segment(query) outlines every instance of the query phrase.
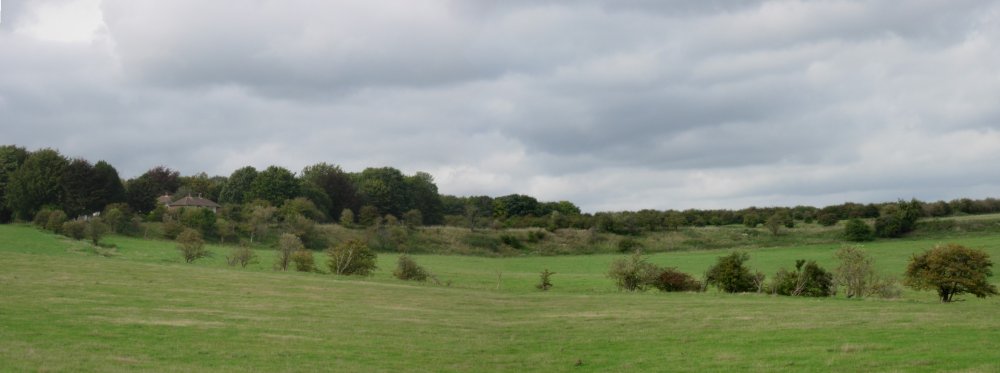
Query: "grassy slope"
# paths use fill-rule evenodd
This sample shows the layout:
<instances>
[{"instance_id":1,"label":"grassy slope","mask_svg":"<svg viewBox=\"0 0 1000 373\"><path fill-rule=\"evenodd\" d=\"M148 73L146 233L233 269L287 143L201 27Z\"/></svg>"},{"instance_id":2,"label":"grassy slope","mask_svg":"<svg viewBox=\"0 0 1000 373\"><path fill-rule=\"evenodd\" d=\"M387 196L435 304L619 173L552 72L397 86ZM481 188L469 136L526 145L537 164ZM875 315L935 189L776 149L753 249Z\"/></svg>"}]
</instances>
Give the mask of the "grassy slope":
<instances>
[{"instance_id":1,"label":"grassy slope","mask_svg":"<svg viewBox=\"0 0 1000 373\"><path fill-rule=\"evenodd\" d=\"M171 371L227 370L232 371L383 371L578 370L601 371L661 370L682 371L746 370L923 371L959 370L1000 371L1000 300L965 297L967 301L946 305L937 303L930 292L908 292L903 300L890 301L831 299L799 299L753 295L695 294L620 294L603 275L612 255L505 258L418 256L416 260L454 285L407 284L389 278L395 256L382 254L379 274L363 281L316 274L270 272L271 253L260 252L263 262L245 270L225 267L223 249L215 247L216 257L191 265L182 264L171 243L115 237L110 240L119 246L113 257L94 255L90 246L24 227L0 226L0 370ZM769 274L801 257L830 264L835 245L753 250L753 265ZM936 240L899 240L867 245L884 268L899 273L910 253L931 246ZM723 251L701 251L653 255L652 260L698 274ZM947 239L989 250L994 258L1000 258L1000 237L962 236ZM556 272L554 291L543 294L532 289L539 271L546 267ZM501 291L496 291L496 271L502 272Z\"/></svg>"}]
</instances>

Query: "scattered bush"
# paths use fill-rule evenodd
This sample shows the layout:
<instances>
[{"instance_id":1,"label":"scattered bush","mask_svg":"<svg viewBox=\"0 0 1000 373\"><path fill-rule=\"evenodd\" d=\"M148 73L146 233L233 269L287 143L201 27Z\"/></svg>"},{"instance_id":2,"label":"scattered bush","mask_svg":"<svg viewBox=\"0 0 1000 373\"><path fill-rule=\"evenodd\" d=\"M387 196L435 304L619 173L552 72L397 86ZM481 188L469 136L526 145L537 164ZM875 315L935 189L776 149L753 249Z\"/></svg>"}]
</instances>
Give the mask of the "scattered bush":
<instances>
[{"instance_id":1,"label":"scattered bush","mask_svg":"<svg viewBox=\"0 0 1000 373\"><path fill-rule=\"evenodd\" d=\"M783 268L779 269L778 273L775 275L772 286L772 292L779 295L796 296L823 297L829 296L833 294L835 289L832 275L821 267L814 261L796 260L796 271L788 271Z\"/></svg>"},{"instance_id":2,"label":"scattered bush","mask_svg":"<svg viewBox=\"0 0 1000 373\"><path fill-rule=\"evenodd\" d=\"M658 289L665 292L698 292L703 290L703 284L692 276L688 274L681 272L674 268L664 268L654 279L652 285Z\"/></svg>"},{"instance_id":3,"label":"scattered bush","mask_svg":"<svg viewBox=\"0 0 1000 373\"><path fill-rule=\"evenodd\" d=\"M276 248L277 252L277 256L275 265L276 269L283 271L287 270L292 258L292 254L299 250L303 250L304 246L301 241L295 234L285 233L280 237L278 245Z\"/></svg>"},{"instance_id":4,"label":"scattered bush","mask_svg":"<svg viewBox=\"0 0 1000 373\"><path fill-rule=\"evenodd\" d=\"M721 290L729 293L748 292L756 290L760 291L760 284L763 280L763 276L756 276L749 271L743 264L750 259L748 253L735 252L730 255L718 258L716 264L709 268L706 274L706 284L715 286Z\"/></svg>"},{"instance_id":5,"label":"scattered bush","mask_svg":"<svg viewBox=\"0 0 1000 373\"><path fill-rule=\"evenodd\" d=\"M377 255L365 243L357 240L350 240L326 250L329 257L328 265L332 273L340 275L354 275L369 276L377 267L376 261Z\"/></svg>"},{"instance_id":6,"label":"scattered bush","mask_svg":"<svg viewBox=\"0 0 1000 373\"><path fill-rule=\"evenodd\" d=\"M983 251L969 248L955 244L949 244L941 246L937 246L921 254L913 256L905 272L905 284L917 290L933 289L937 291L942 302L951 302L954 296L963 293L969 293L981 298L998 294L997 289L988 279L992 274L991 270L992 264L988 254Z\"/></svg>"},{"instance_id":7,"label":"scattered bush","mask_svg":"<svg viewBox=\"0 0 1000 373\"><path fill-rule=\"evenodd\" d=\"M426 281L429 275L425 269L416 263L412 258L405 254L403 254L398 259L396 268L393 273L396 278L401 280L420 281Z\"/></svg>"},{"instance_id":8,"label":"scattered bush","mask_svg":"<svg viewBox=\"0 0 1000 373\"><path fill-rule=\"evenodd\" d=\"M295 265L296 270L302 272L312 272L314 269L314 257L312 251L302 248L295 251L291 254L291 260Z\"/></svg>"},{"instance_id":9,"label":"scattered bush","mask_svg":"<svg viewBox=\"0 0 1000 373\"><path fill-rule=\"evenodd\" d=\"M191 229L184 229L177 237L177 241L179 244L178 248L181 252L186 263L191 263L198 259L202 258L208 255L208 251L204 247L204 242L201 235L197 230Z\"/></svg>"},{"instance_id":10,"label":"scattered bush","mask_svg":"<svg viewBox=\"0 0 1000 373\"><path fill-rule=\"evenodd\" d=\"M74 221L68 221L64 223L61 229L62 234L75 240L81 240L85 238L86 222L81 221L72 220Z\"/></svg>"},{"instance_id":11,"label":"scattered bush","mask_svg":"<svg viewBox=\"0 0 1000 373\"><path fill-rule=\"evenodd\" d=\"M539 289L545 291L549 290L553 285L551 282L551 276L555 274L555 272L550 272L547 268L540 273L540 283L535 286Z\"/></svg>"},{"instance_id":12,"label":"scattered bush","mask_svg":"<svg viewBox=\"0 0 1000 373\"><path fill-rule=\"evenodd\" d=\"M254 251L247 246L241 245L240 247L234 248L226 258L229 265L234 266L238 264L243 268L250 264L257 263L257 257Z\"/></svg>"},{"instance_id":13,"label":"scattered bush","mask_svg":"<svg viewBox=\"0 0 1000 373\"><path fill-rule=\"evenodd\" d=\"M628 258L623 258L613 261L608 272L608 277L614 280L619 290L632 291L642 291L646 289L655 282L656 277L660 274L661 270L653 264L647 262L645 258L640 251L637 251Z\"/></svg>"},{"instance_id":14,"label":"scattered bush","mask_svg":"<svg viewBox=\"0 0 1000 373\"><path fill-rule=\"evenodd\" d=\"M869 241L874 239L874 233L869 225L859 218L852 218L845 224L844 233L845 238L849 241L858 242Z\"/></svg>"}]
</instances>

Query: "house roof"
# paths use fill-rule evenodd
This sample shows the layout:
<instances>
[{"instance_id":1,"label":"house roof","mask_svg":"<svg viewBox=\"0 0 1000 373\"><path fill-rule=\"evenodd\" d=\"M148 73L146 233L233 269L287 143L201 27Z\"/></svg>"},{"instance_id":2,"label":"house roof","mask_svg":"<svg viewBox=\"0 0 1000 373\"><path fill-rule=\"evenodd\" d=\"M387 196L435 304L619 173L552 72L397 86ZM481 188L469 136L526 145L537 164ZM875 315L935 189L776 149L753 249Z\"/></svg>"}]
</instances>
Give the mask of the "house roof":
<instances>
[{"instance_id":1,"label":"house roof","mask_svg":"<svg viewBox=\"0 0 1000 373\"><path fill-rule=\"evenodd\" d=\"M164 194L164 195L157 198L157 202L161 204L168 205L172 201L172 197L168 194Z\"/></svg>"},{"instance_id":2,"label":"house roof","mask_svg":"<svg viewBox=\"0 0 1000 373\"><path fill-rule=\"evenodd\" d=\"M194 197L188 196L173 202L168 205L171 207L203 207L216 208L220 207L220 205L210 200L204 198L198 197Z\"/></svg>"}]
</instances>

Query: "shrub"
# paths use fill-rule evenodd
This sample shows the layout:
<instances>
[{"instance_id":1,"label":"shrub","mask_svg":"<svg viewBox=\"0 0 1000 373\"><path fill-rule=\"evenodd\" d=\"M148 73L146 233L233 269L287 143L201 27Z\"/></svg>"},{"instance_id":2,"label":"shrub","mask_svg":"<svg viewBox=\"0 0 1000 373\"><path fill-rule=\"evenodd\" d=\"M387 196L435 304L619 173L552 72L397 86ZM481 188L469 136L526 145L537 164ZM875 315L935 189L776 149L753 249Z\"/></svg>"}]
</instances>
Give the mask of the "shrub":
<instances>
[{"instance_id":1,"label":"shrub","mask_svg":"<svg viewBox=\"0 0 1000 373\"><path fill-rule=\"evenodd\" d=\"M642 291L646 289L655 282L655 279L661 271L658 267L646 261L646 260L638 249L634 254L627 258L618 259L612 262L607 276L615 281L619 290L632 291Z\"/></svg>"},{"instance_id":2,"label":"shrub","mask_svg":"<svg viewBox=\"0 0 1000 373\"><path fill-rule=\"evenodd\" d=\"M839 218L836 214L830 213L821 213L817 218L817 223L823 226L829 227L838 224Z\"/></svg>"},{"instance_id":3,"label":"shrub","mask_svg":"<svg viewBox=\"0 0 1000 373\"><path fill-rule=\"evenodd\" d=\"M631 237L625 237L618 241L617 246L618 251L622 253L633 252L643 247L643 244L639 241Z\"/></svg>"},{"instance_id":4,"label":"shrub","mask_svg":"<svg viewBox=\"0 0 1000 373\"><path fill-rule=\"evenodd\" d=\"M62 226L67 220L67 215L61 210L53 210L48 216L44 228L49 231L56 233L59 233Z\"/></svg>"},{"instance_id":5,"label":"shrub","mask_svg":"<svg viewBox=\"0 0 1000 373\"><path fill-rule=\"evenodd\" d=\"M370 226L376 223L379 217L379 213L377 208L370 205L366 205L360 208L358 219L358 223L363 226Z\"/></svg>"},{"instance_id":6,"label":"shrub","mask_svg":"<svg viewBox=\"0 0 1000 373\"><path fill-rule=\"evenodd\" d=\"M411 209L403 214L403 220L406 226L411 229L414 229L423 225L423 219L421 211L416 209Z\"/></svg>"},{"instance_id":7,"label":"shrub","mask_svg":"<svg viewBox=\"0 0 1000 373\"><path fill-rule=\"evenodd\" d=\"M731 293L744 292L759 290L758 282L762 282L762 277L760 281L743 265L749 258L748 253L735 252L730 255L718 258L716 264L709 268L706 274L706 284L715 286L721 290Z\"/></svg>"},{"instance_id":8,"label":"shrub","mask_svg":"<svg viewBox=\"0 0 1000 373\"><path fill-rule=\"evenodd\" d=\"M48 222L49 216L53 211L47 209L43 209L35 214L33 221L33 224L37 227L41 229L45 229Z\"/></svg>"},{"instance_id":9,"label":"shrub","mask_svg":"<svg viewBox=\"0 0 1000 373\"><path fill-rule=\"evenodd\" d=\"M992 264L988 254L980 250L971 249L955 244L937 246L918 255L913 255L905 273L905 284L917 290L933 289L937 291L942 302L952 302L954 295L969 293L981 298L998 294L997 289L988 279L992 274L991 270Z\"/></svg>"},{"instance_id":10,"label":"shrub","mask_svg":"<svg viewBox=\"0 0 1000 373\"><path fill-rule=\"evenodd\" d=\"M694 292L698 292L703 290L703 284L692 276L688 274L679 271L674 268L664 268L654 279L652 285L661 291L668 292L683 292L687 291Z\"/></svg>"},{"instance_id":11,"label":"shrub","mask_svg":"<svg viewBox=\"0 0 1000 373\"><path fill-rule=\"evenodd\" d=\"M276 248L278 254L276 259L275 268L284 272L288 267L291 261L292 254L299 250L303 250L304 246L301 241L295 234L285 233L280 237L278 245Z\"/></svg>"},{"instance_id":12,"label":"shrub","mask_svg":"<svg viewBox=\"0 0 1000 373\"><path fill-rule=\"evenodd\" d=\"M401 280L422 281L426 281L429 275L426 270L415 262L412 258L405 254L403 254L398 259L396 268L393 273L396 278Z\"/></svg>"},{"instance_id":13,"label":"shrub","mask_svg":"<svg viewBox=\"0 0 1000 373\"><path fill-rule=\"evenodd\" d=\"M776 294L794 296L826 297L832 295L835 289L832 275L821 267L814 261L796 260L796 270L789 272L782 267L775 276L772 286L772 292Z\"/></svg>"},{"instance_id":14,"label":"shrub","mask_svg":"<svg viewBox=\"0 0 1000 373\"><path fill-rule=\"evenodd\" d=\"M110 229L106 223L100 218L95 218L87 223L86 228L86 234L91 240L94 245L99 245L101 239Z\"/></svg>"},{"instance_id":15,"label":"shrub","mask_svg":"<svg viewBox=\"0 0 1000 373\"><path fill-rule=\"evenodd\" d=\"M555 274L555 272L551 272L547 268L540 273L540 282L535 287L541 290L545 291L549 290L553 285L551 282L551 276Z\"/></svg>"},{"instance_id":16,"label":"shrub","mask_svg":"<svg viewBox=\"0 0 1000 373\"><path fill-rule=\"evenodd\" d=\"M852 218L845 224L844 233L845 239L856 242L870 241L874 239L874 235L872 230L867 223L858 218Z\"/></svg>"},{"instance_id":17,"label":"shrub","mask_svg":"<svg viewBox=\"0 0 1000 373\"><path fill-rule=\"evenodd\" d=\"M835 256L840 262L834 273L835 286L842 286L848 298L876 296L884 298L894 298L899 296L901 292L894 278L880 275L875 271L873 260L861 247L844 247L836 252Z\"/></svg>"},{"instance_id":18,"label":"shrub","mask_svg":"<svg viewBox=\"0 0 1000 373\"><path fill-rule=\"evenodd\" d=\"M365 243L357 240L350 240L326 250L329 257L328 265L332 273L340 275L354 275L369 276L377 267L376 263L377 255Z\"/></svg>"},{"instance_id":19,"label":"shrub","mask_svg":"<svg viewBox=\"0 0 1000 373\"><path fill-rule=\"evenodd\" d=\"M177 236L178 248L181 252L186 263L191 263L198 259L202 258L208 255L208 251L204 247L204 242L201 235L197 230L191 229L185 229Z\"/></svg>"},{"instance_id":20,"label":"shrub","mask_svg":"<svg viewBox=\"0 0 1000 373\"><path fill-rule=\"evenodd\" d=\"M314 257L312 251L302 248L295 251L291 254L291 260L295 265L296 270L302 272L310 272L314 270Z\"/></svg>"},{"instance_id":21,"label":"shrub","mask_svg":"<svg viewBox=\"0 0 1000 373\"><path fill-rule=\"evenodd\" d=\"M513 234L504 234L500 235L500 241L504 244L516 249L524 249L525 247L523 243L516 237Z\"/></svg>"},{"instance_id":22,"label":"shrub","mask_svg":"<svg viewBox=\"0 0 1000 373\"><path fill-rule=\"evenodd\" d=\"M77 220L64 222L62 228L61 227L62 234L75 240L81 240L85 237L86 223L82 221L78 221Z\"/></svg>"},{"instance_id":23,"label":"shrub","mask_svg":"<svg viewBox=\"0 0 1000 373\"><path fill-rule=\"evenodd\" d=\"M257 263L257 257L254 251L247 246L241 245L241 246L233 249L227 257L227 262L230 266L234 266L238 264L243 268L252 263Z\"/></svg>"},{"instance_id":24,"label":"shrub","mask_svg":"<svg viewBox=\"0 0 1000 373\"><path fill-rule=\"evenodd\" d=\"M547 237L548 233L542 230L533 230L528 232L527 237L527 241L531 243L536 243L543 240Z\"/></svg>"},{"instance_id":25,"label":"shrub","mask_svg":"<svg viewBox=\"0 0 1000 373\"><path fill-rule=\"evenodd\" d=\"M342 210L339 221L339 224L345 227L353 227L355 220L354 212L351 210L346 208Z\"/></svg>"},{"instance_id":26,"label":"shrub","mask_svg":"<svg viewBox=\"0 0 1000 373\"><path fill-rule=\"evenodd\" d=\"M178 237L181 232L185 229L183 225L174 220L167 220L162 224L163 233L164 237L168 239L174 239Z\"/></svg>"}]
</instances>

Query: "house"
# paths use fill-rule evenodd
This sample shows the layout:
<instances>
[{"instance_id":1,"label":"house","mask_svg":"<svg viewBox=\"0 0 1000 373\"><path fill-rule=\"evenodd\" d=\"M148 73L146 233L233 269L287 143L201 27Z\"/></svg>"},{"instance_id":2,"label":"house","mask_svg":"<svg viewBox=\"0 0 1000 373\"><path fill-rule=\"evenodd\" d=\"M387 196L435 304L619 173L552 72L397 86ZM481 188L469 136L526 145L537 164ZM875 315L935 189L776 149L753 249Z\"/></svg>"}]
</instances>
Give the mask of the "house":
<instances>
[{"instance_id":1,"label":"house","mask_svg":"<svg viewBox=\"0 0 1000 373\"><path fill-rule=\"evenodd\" d=\"M169 210L174 210L182 208L201 208L210 209L213 213L217 213L220 205L210 200L201 197L201 196L196 197L188 196L172 202L164 203Z\"/></svg>"}]
</instances>

